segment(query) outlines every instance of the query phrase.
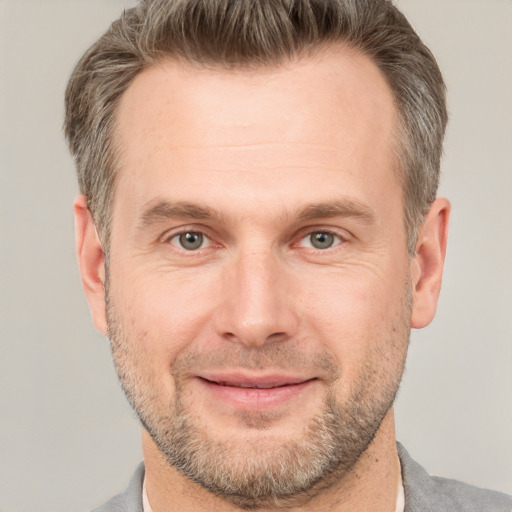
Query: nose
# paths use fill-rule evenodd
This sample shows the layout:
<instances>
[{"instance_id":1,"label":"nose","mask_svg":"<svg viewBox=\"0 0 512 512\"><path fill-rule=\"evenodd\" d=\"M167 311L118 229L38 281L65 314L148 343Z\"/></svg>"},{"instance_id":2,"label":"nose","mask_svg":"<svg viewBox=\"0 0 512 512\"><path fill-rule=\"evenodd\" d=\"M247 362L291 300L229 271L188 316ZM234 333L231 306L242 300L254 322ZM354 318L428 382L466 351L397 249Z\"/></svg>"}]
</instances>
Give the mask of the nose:
<instances>
[{"instance_id":1,"label":"nose","mask_svg":"<svg viewBox=\"0 0 512 512\"><path fill-rule=\"evenodd\" d=\"M250 347L258 347L267 344L286 340L295 336L299 322L299 315L294 304L293 279L276 257L270 253L242 252L223 270L221 292L223 298L215 314L215 327L218 334L228 341L240 343Z\"/></svg>"}]
</instances>

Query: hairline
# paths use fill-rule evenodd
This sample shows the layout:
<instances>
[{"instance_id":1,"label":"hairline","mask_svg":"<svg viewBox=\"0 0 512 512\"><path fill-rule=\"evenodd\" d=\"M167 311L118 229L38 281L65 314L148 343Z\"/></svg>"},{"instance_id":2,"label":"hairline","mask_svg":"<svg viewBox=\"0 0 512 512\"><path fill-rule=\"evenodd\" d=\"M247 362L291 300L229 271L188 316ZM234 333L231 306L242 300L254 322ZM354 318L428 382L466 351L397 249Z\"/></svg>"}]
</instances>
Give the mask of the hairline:
<instances>
[{"instance_id":1,"label":"hairline","mask_svg":"<svg viewBox=\"0 0 512 512\"><path fill-rule=\"evenodd\" d=\"M253 72L258 73L269 72L305 59L313 59L319 54L330 51L336 48L342 48L346 51L351 51L367 58L379 72L390 91L396 116L391 137L393 160L393 174L398 181L400 188L403 213L403 221L408 252L413 255L418 226L409 226L407 211L408 205L406 193L407 169L403 158L407 152L408 136L404 128L405 120L397 101L397 97L386 75L371 55L355 45L343 40L338 41L324 41L306 49L302 49L289 56L285 55L277 59L267 62L261 62L249 61L245 63L222 62L221 60L195 60L171 53L163 54L152 62L143 62L141 67L134 75L128 85L113 104L112 118L107 131L112 144L106 150L109 154L110 167L108 171L110 175L111 183L106 199L106 207L102 211L104 219L93 219L97 225L104 251L109 252L112 232L114 203L116 199L117 184L123 165L124 148L119 137L119 113L123 97L139 75L150 69L163 65L168 61L200 70L224 72L243 73Z\"/></svg>"}]
</instances>

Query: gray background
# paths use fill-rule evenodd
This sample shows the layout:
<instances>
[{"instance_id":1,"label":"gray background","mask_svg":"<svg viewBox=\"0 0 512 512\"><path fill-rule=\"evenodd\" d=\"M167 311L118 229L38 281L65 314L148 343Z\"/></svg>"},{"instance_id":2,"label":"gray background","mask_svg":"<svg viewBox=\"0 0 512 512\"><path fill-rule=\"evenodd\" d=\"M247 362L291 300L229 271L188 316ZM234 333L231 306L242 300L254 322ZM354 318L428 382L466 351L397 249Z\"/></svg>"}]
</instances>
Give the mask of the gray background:
<instances>
[{"instance_id":1,"label":"gray background","mask_svg":"<svg viewBox=\"0 0 512 512\"><path fill-rule=\"evenodd\" d=\"M73 166L62 137L63 93L67 77L79 56L130 1L116 0L0 0L0 169L1 258L0 417L0 512L86 511L124 487L141 456L138 426L116 383L107 342L94 331L80 286L74 254L72 202L77 190ZM441 193L451 198L454 210L444 285L437 318L429 328L413 334L407 373L397 405L398 437L415 457L431 472L512 493L512 2L508 0L399 0L399 4L437 57L448 83L451 115Z\"/></svg>"}]
</instances>

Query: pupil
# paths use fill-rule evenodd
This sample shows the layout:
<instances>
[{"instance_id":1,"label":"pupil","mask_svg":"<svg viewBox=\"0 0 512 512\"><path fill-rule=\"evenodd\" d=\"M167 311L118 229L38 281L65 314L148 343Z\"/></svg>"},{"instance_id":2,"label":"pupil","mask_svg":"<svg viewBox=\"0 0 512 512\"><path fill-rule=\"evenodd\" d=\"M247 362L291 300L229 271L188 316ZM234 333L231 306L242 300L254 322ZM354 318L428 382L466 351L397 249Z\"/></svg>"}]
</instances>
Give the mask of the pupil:
<instances>
[{"instance_id":1,"label":"pupil","mask_svg":"<svg viewBox=\"0 0 512 512\"><path fill-rule=\"evenodd\" d=\"M189 250L193 250L198 248L202 245L203 239L203 235L200 233L188 232L180 235L180 243L185 249Z\"/></svg>"},{"instance_id":2,"label":"pupil","mask_svg":"<svg viewBox=\"0 0 512 512\"><path fill-rule=\"evenodd\" d=\"M323 232L318 232L311 235L311 242L314 247L319 249L323 249L331 247L334 242L334 237L332 234Z\"/></svg>"}]
</instances>

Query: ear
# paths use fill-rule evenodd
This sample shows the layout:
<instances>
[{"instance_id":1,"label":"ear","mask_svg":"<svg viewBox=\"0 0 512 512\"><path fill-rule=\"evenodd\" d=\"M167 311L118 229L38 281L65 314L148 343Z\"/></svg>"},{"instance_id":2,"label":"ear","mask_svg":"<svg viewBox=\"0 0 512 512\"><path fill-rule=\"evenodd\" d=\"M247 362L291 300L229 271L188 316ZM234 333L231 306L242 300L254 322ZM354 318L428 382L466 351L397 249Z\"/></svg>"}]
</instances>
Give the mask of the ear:
<instances>
[{"instance_id":1,"label":"ear","mask_svg":"<svg viewBox=\"0 0 512 512\"><path fill-rule=\"evenodd\" d=\"M433 319L436 311L441 285L447 243L450 208L450 202L444 198L438 198L433 203L419 231L417 241L415 254L412 263L413 295L413 306L411 327L416 328L422 328L428 325Z\"/></svg>"},{"instance_id":2,"label":"ear","mask_svg":"<svg viewBox=\"0 0 512 512\"><path fill-rule=\"evenodd\" d=\"M105 308L106 307L104 286L105 278L105 255L94 224L91 213L87 205L87 198L83 195L79 195L74 203L76 250L80 271L82 283L89 305L94 323L96 327L101 333L106 334L107 326Z\"/></svg>"}]
</instances>

